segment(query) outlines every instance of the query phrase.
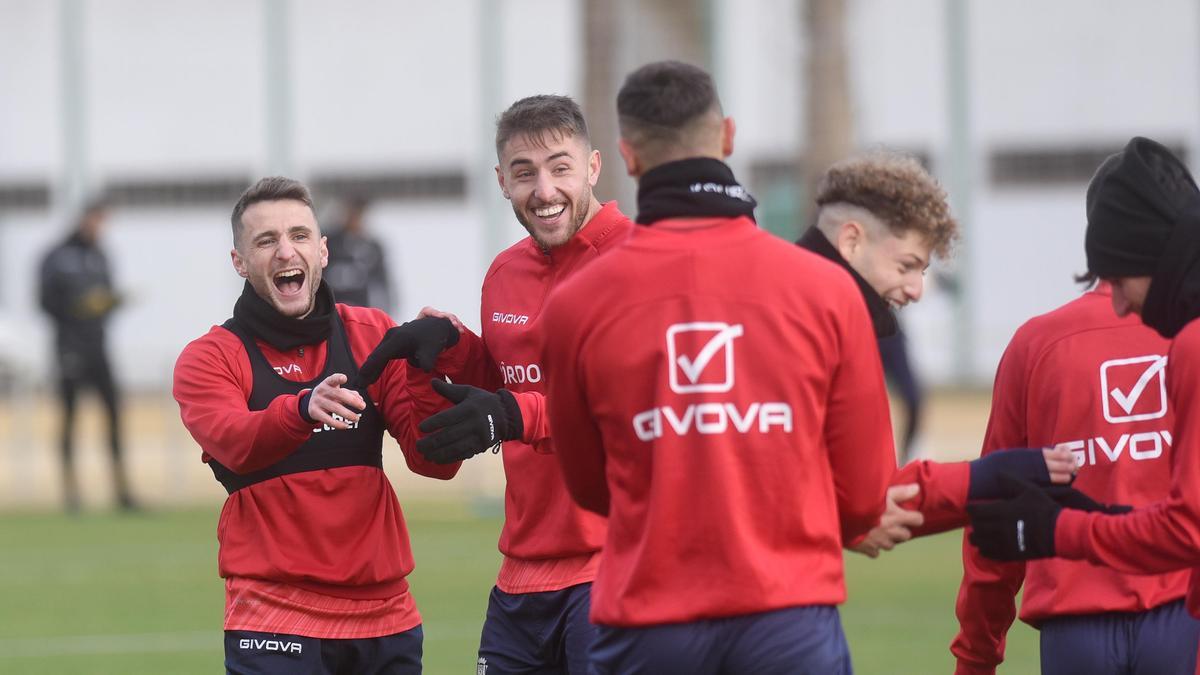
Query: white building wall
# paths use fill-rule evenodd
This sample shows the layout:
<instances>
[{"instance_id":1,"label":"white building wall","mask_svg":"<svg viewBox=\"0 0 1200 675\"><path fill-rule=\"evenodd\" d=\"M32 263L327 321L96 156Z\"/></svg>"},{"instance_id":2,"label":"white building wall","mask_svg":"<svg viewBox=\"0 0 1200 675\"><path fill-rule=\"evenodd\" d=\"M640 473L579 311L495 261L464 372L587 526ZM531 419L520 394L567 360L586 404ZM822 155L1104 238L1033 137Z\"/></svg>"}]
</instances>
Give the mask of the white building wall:
<instances>
[{"instance_id":1,"label":"white building wall","mask_svg":"<svg viewBox=\"0 0 1200 675\"><path fill-rule=\"evenodd\" d=\"M291 156L298 178L335 170L464 171L470 187L466 201L381 201L370 213L371 226L384 239L403 285L402 320L427 303L455 312L478 328L478 286L494 252L524 235L494 185L490 127L497 113L518 97L535 93L582 94L582 14L580 0L494 0L485 16L483 0L450 0L438 3L296 0L290 3ZM1011 333L1023 320L1069 299L1077 291L1069 276L1082 270L1083 184L1040 188L995 188L988 177L987 153L999 148L1121 143L1136 132L1185 143L1195 159L1200 141L1200 8L1190 0L1010 2L970 3L971 145L977 150L972 214L963 244L975 339L972 377L986 381ZM150 3L134 0L84 0L87 152L95 180L219 173L258 175L269 165L264 7L260 2L201 0ZM185 342L227 317L240 284L229 266L227 208L162 210L115 210L107 242L119 280L133 298L114 323L112 345L120 372L136 387L166 388L172 361ZM855 129L862 147L880 144L927 153L937 174L949 153L945 7L943 0L848 0ZM803 45L800 0L714 0L715 68L726 109L739 121L734 168L744 176L755 161L788 159L797 149L803 127ZM0 181L32 178L57 184L63 172L58 2L6 0L0 12ZM46 331L33 300L33 275L42 251L64 232L69 215L53 209L0 212L0 334L19 334L31 373L47 372ZM956 322L948 297L933 289L921 304L904 312L918 361L936 381L950 379ZM670 49L669 35L636 18L626 19L629 63ZM622 171L618 157L606 157L606 171Z\"/></svg>"}]
</instances>

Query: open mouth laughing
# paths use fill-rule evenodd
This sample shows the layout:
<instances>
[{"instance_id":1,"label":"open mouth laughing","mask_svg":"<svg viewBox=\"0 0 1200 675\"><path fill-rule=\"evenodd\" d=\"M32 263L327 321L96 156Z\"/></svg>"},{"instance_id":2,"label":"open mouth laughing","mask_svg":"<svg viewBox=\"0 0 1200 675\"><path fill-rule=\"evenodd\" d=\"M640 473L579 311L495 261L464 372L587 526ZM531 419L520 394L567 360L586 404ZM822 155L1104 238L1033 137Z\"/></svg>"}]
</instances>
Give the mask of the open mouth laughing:
<instances>
[{"instance_id":1,"label":"open mouth laughing","mask_svg":"<svg viewBox=\"0 0 1200 675\"><path fill-rule=\"evenodd\" d=\"M276 273L272 278L275 289L282 295L286 297L290 297L298 295L302 291L306 277L305 271L299 269L293 268Z\"/></svg>"}]
</instances>

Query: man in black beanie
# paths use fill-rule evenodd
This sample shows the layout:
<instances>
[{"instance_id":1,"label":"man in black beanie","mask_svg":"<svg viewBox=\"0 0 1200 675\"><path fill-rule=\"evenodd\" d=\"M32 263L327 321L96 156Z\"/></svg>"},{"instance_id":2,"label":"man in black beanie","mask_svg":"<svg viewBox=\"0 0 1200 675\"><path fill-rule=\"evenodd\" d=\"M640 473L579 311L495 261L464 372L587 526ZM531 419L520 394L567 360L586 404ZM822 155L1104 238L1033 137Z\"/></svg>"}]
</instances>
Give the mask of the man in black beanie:
<instances>
[{"instance_id":1,"label":"man in black beanie","mask_svg":"<svg viewBox=\"0 0 1200 675\"><path fill-rule=\"evenodd\" d=\"M1194 383L1200 381L1200 304L1200 191L1185 166L1162 145L1140 136L1103 163L1088 188L1085 246L1089 272L1113 285L1112 304L1117 315L1138 314L1144 323L1172 341L1169 353L1171 375L1166 384L1168 405L1174 409L1172 484L1169 499L1139 510L1094 504L1065 509L1033 485L1013 499L969 507L974 530L970 541L986 556L999 560L1025 560L1055 556L1086 561L1132 574L1150 574L1200 566L1200 462L1200 393ZM1200 577L1194 568L1186 605L1193 616L1200 614ZM1149 371L1129 391L1105 393L1137 400L1149 381ZM1195 662L1180 665L1179 672L1193 673ZM1129 453L1139 452L1133 439Z\"/></svg>"}]
</instances>

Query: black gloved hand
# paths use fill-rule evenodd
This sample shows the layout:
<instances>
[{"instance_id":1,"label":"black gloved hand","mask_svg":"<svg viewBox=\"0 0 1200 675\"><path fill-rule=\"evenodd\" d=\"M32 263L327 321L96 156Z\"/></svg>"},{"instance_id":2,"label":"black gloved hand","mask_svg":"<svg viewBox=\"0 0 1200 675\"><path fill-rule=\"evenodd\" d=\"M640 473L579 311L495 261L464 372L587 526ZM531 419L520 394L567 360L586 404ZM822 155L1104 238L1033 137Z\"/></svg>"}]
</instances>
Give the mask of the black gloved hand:
<instances>
[{"instance_id":1,"label":"black gloved hand","mask_svg":"<svg viewBox=\"0 0 1200 675\"><path fill-rule=\"evenodd\" d=\"M469 458L494 446L502 441L520 439L523 434L523 422L519 406L513 394L504 388L492 393L474 386L453 384L435 378L432 382L433 390L457 405L431 416L419 423L419 431L430 435L417 440L416 449L431 462L446 464Z\"/></svg>"},{"instance_id":2,"label":"black gloved hand","mask_svg":"<svg viewBox=\"0 0 1200 675\"><path fill-rule=\"evenodd\" d=\"M1043 491L1062 507L1087 512L1099 512L1111 515L1117 515L1127 513L1133 510L1132 506L1120 504L1105 504L1096 501L1086 494L1072 487L1056 485L1045 489Z\"/></svg>"},{"instance_id":3,"label":"black gloved hand","mask_svg":"<svg viewBox=\"0 0 1200 675\"><path fill-rule=\"evenodd\" d=\"M1001 488L1017 495L1009 499L968 505L967 510L970 516L973 530L969 536L970 543L976 546L982 555L1000 561L1014 561L1053 557L1055 553L1055 530L1057 519L1063 507L1036 485L1001 473Z\"/></svg>"},{"instance_id":4,"label":"black gloved hand","mask_svg":"<svg viewBox=\"0 0 1200 675\"><path fill-rule=\"evenodd\" d=\"M1045 486L1051 485L1050 476L1042 449L1019 448L995 451L969 462L970 479L968 493L968 499L972 501L1002 499L1014 496L1022 489L1019 483L1007 483L1010 489L1014 489L1018 492L1007 492L1001 477L1007 475L1023 481Z\"/></svg>"},{"instance_id":5,"label":"black gloved hand","mask_svg":"<svg viewBox=\"0 0 1200 675\"><path fill-rule=\"evenodd\" d=\"M437 317L423 317L389 329L385 335L360 367L358 377L349 384L349 388L359 389L374 383L391 360L405 357L414 366L429 372L433 367L437 357L443 350L458 343L460 333L448 319Z\"/></svg>"}]
</instances>

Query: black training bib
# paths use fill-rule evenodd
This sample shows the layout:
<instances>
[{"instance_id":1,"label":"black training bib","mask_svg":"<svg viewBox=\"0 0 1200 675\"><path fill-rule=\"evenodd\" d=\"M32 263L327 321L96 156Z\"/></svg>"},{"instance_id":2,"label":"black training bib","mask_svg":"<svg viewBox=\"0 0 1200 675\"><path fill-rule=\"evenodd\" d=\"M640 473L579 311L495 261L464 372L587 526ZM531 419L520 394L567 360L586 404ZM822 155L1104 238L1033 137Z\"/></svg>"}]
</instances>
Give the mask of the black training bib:
<instances>
[{"instance_id":1,"label":"black training bib","mask_svg":"<svg viewBox=\"0 0 1200 675\"><path fill-rule=\"evenodd\" d=\"M367 405L356 426L346 430L338 430L322 425L315 428L311 437L285 458L265 468L246 474L238 474L211 458L209 465L218 481L231 493L253 484L288 474L348 466L370 466L382 468L382 442L385 429L380 414L364 389L362 394ZM353 379L358 372L340 316L334 311L334 325L330 333L324 369L318 377L306 382L294 382L284 378L274 370L243 326L235 319L230 319L221 326L239 337L247 351L251 365L253 385L247 404L250 410L264 410L277 396L299 394L302 390L312 388L334 373L342 373Z\"/></svg>"}]
</instances>

